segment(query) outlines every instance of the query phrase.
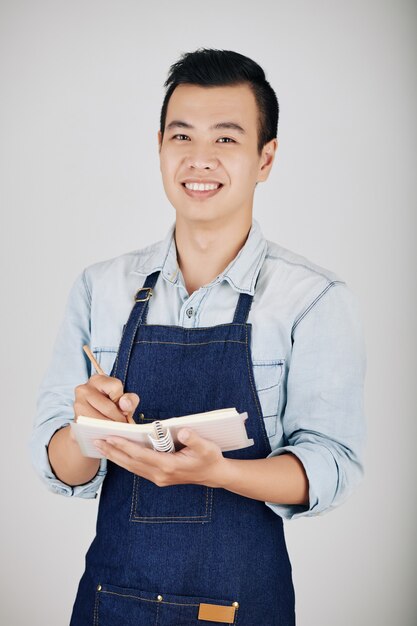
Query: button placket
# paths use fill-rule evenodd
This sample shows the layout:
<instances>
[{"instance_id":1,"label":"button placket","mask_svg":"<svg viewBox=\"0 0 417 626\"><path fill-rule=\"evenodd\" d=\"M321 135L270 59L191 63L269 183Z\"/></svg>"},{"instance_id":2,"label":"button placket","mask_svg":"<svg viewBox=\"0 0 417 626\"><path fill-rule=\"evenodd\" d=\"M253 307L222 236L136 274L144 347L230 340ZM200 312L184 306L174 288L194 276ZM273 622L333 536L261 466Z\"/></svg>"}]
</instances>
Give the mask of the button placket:
<instances>
[{"instance_id":1,"label":"button placket","mask_svg":"<svg viewBox=\"0 0 417 626\"><path fill-rule=\"evenodd\" d=\"M185 300L183 304L182 311L182 315L183 325L187 327L193 326L195 324L195 320L197 312L199 301L202 299L195 294L193 294Z\"/></svg>"}]
</instances>

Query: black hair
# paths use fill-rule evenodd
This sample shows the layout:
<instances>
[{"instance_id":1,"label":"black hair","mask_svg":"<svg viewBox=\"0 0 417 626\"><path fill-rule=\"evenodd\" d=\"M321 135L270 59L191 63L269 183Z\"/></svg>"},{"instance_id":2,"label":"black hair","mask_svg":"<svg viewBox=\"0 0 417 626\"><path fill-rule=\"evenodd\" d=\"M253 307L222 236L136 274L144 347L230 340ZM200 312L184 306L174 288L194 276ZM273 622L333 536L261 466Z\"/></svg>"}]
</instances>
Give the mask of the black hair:
<instances>
[{"instance_id":1,"label":"black hair","mask_svg":"<svg viewBox=\"0 0 417 626\"><path fill-rule=\"evenodd\" d=\"M254 95L258 109L258 151L260 155L264 145L277 136L279 109L278 99L274 90L266 79L264 70L253 60L235 51L199 48L195 51L182 54L179 60L172 65L167 79L164 84L166 91L160 115L160 130L163 137L169 99L177 86L181 84L192 84L206 87L244 84L248 84Z\"/></svg>"}]
</instances>

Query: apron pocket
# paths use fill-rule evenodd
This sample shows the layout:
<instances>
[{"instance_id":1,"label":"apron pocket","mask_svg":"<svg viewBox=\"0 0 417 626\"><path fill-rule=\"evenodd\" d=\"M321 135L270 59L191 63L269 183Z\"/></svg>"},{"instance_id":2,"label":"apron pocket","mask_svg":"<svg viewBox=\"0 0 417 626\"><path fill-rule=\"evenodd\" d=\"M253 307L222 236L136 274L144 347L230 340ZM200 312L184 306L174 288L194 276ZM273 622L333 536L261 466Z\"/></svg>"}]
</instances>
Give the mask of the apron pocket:
<instances>
[{"instance_id":1,"label":"apron pocket","mask_svg":"<svg viewBox=\"0 0 417 626\"><path fill-rule=\"evenodd\" d=\"M203 485L184 484L161 487L140 476L134 475L130 521L146 523L205 523L211 521L213 498L214 489ZM171 408L170 412L153 409L142 408L140 413L140 403L134 416L136 422L151 422L157 419L162 420L175 416L182 415Z\"/></svg>"},{"instance_id":2,"label":"apron pocket","mask_svg":"<svg viewBox=\"0 0 417 626\"><path fill-rule=\"evenodd\" d=\"M96 589L96 593L94 613L93 626L134 626L142 624L148 626L157 626L158 610L158 602L154 594L143 592L128 588L123 588L105 584L99 584Z\"/></svg>"},{"instance_id":3,"label":"apron pocket","mask_svg":"<svg viewBox=\"0 0 417 626\"><path fill-rule=\"evenodd\" d=\"M102 583L97 586L93 626L194 626L206 624L218 625L223 624L236 624L238 611L232 606L233 600L221 600L210 598L167 594L162 590L156 593L111 585ZM207 621L204 616L214 616ZM197 617L203 615L203 619ZM213 621L217 619L221 621Z\"/></svg>"},{"instance_id":4,"label":"apron pocket","mask_svg":"<svg viewBox=\"0 0 417 626\"><path fill-rule=\"evenodd\" d=\"M211 521L213 497L213 488L201 485L184 484L160 487L142 477L134 475L130 521L134 522L151 523L205 523Z\"/></svg>"}]
</instances>

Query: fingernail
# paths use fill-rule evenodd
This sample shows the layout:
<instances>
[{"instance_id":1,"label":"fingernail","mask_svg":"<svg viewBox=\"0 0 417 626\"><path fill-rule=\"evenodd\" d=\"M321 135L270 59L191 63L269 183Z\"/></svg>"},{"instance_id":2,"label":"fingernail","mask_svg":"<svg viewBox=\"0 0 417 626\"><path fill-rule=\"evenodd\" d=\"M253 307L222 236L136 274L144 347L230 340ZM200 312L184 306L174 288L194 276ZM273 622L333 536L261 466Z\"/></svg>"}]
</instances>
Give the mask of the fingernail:
<instances>
[{"instance_id":1,"label":"fingernail","mask_svg":"<svg viewBox=\"0 0 417 626\"><path fill-rule=\"evenodd\" d=\"M189 434L190 434L188 430L183 430L178 433L178 436L181 442L185 443L189 438Z\"/></svg>"}]
</instances>

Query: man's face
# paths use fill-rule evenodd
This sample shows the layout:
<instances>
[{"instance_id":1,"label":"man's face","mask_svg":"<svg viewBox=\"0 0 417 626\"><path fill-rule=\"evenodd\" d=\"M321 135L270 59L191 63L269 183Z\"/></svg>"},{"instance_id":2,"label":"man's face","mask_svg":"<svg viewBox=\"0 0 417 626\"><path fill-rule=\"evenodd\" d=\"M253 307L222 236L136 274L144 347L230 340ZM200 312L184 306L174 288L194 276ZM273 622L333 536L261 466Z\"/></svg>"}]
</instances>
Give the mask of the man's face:
<instances>
[{"instance_id":1,"label":"man's face","mask_svg":"<svg viewBox=\"0 0 417 626\"><path fill-rule=\"evenodd\" d=\"M275 139L265 145L260 156L257 149L258 137L258 111L255 98L248 85L213 87L208 88L184 83L175 88L168 105L163 141L159 131L160 165L164 187L168 198L176 210L177 218L196 223L221 222L225 220L246 218L250 220L252 216L253 197L256 183L267 179L278 143ZM202 184L210 186L202 190L194 187Z\"/></svg>"}]
</instances>

